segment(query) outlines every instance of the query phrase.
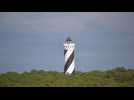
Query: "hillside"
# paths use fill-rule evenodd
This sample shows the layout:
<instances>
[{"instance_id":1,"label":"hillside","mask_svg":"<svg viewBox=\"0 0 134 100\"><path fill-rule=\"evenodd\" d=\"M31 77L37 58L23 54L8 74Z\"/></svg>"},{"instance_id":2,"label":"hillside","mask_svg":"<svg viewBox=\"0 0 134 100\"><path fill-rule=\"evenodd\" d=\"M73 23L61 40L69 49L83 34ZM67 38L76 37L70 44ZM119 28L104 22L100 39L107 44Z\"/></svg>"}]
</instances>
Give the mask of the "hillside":
<instances>
[{"instance_id":1,"label":"hillside","mask_svg":"<svg viewBox=\"0 0 134 100\"><path fill-rule=\"evenodd\" d=\"M63 74L65 73L47 71L41 70L33 70L29 72L25 72L21 73L13 72L1 73L0 76L0 87L57 87L55 86L62 87L83 87L104 87L129 87L134 86L134 70L132 69L126 69L123 67L118 67L116 68L111 70L103 71L95 71L87 72L81 73L83 72L77 72L73 75L69 76Z\"/></svg>"}]
</instances>

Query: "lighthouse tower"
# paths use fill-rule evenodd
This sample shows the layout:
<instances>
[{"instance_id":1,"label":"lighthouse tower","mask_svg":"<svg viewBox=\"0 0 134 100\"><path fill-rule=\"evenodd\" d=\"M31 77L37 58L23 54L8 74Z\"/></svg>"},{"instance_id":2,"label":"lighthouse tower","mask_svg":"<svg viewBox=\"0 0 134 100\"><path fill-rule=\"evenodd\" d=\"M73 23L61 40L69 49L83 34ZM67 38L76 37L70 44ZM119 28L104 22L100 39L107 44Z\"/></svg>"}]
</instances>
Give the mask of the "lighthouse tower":
<instances>
[{"instance_id":1,"label":"lighthouse tower","mask_svg":"<svg viewBox=\"0 0 134 100\"><path fill-rule=\"evenodd\" d=\"M75 69L75 65L74 54L75 45L72 41L70 37L68 37L65 42L64 45L64 54L65 60L64 73L67 74L72 75L70 74L74 73Z\"/></svg>"}]
</instances>

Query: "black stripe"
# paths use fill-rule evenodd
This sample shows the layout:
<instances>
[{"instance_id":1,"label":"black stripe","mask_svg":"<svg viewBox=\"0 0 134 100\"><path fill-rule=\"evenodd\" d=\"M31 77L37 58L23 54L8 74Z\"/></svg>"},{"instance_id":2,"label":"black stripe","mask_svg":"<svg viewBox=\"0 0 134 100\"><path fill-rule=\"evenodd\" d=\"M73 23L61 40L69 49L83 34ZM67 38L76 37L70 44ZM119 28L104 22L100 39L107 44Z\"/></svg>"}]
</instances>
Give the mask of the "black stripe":
<instances>
[{"instance_id":1,"label":"black stripe","mask_svg":"<svg viewBox=\"0 0 134 100\"><path fill-rule=\"evenodd\" d=\"M73 74L75 74L75 68L73 71Z\"/></svg>"},{"instance_id":2,"label":"black stripe","mask_svg":"<svg viewBox=\"0 0 134 100\"><path fill-rule=\"evenodd\" d=\"M64 57L65 55L67 51L68 50L64 50Z\"/></svg>"},{"instance_id":3,"label":"black stripe","mask_svg":"<svg viewBox=\"0 0 134 100\"><path fill-rule=\"evenodd\" d=\"M65 73L72 62L74 58L74 51L73 51L66 63L64 69L64 71Z\"/></svg>"}]
</instances>

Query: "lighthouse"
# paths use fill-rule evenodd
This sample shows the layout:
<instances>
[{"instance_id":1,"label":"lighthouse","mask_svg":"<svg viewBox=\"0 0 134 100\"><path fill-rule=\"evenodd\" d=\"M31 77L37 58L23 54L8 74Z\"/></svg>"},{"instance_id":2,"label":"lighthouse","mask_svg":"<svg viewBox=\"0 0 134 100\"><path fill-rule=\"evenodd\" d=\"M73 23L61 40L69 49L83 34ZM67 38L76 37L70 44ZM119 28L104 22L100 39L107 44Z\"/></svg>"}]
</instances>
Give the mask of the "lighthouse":
<instances>
[{"instance_id":1,"label":"lighthouse","mask_svg":"<svg viewBox=\"0 0 134 100\"><path fill-rule=\"evenodd\" d=\"M75 72L75 61L74 56L75 42L74 44L70 37L68 37L64 43L64 54L65 60L64 73L70 75Z\"/></svg>"}]
</instances>

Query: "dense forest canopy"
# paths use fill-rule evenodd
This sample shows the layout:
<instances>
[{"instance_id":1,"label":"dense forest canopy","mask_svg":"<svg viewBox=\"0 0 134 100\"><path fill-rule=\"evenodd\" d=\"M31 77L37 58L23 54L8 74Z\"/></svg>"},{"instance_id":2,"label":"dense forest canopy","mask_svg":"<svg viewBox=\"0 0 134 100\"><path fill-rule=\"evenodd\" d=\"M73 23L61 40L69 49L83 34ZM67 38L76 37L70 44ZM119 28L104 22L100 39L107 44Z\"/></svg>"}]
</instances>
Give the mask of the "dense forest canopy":
<instances>
[{"instance_id":1,"label":"dense forest canopy","mask_svg":"<svg viewBox=\"0 0 134 100\"><path fill-rule=\"evenodd\" d=\"M75 74L71 75L64 75L64 73L60 72L52 71L36 70L34 69L29 72L17 73L19 72L13 72L1 73L0 76L0 87L67 87L65 86L70 87L90 87L94 86L101 87L129 87L134 86L134 69L127 69L124 67L117 67L117 68L109 70L103 71L95 70L97 71L83 72L75 72Z\"/></svg>"}]
</instances>

